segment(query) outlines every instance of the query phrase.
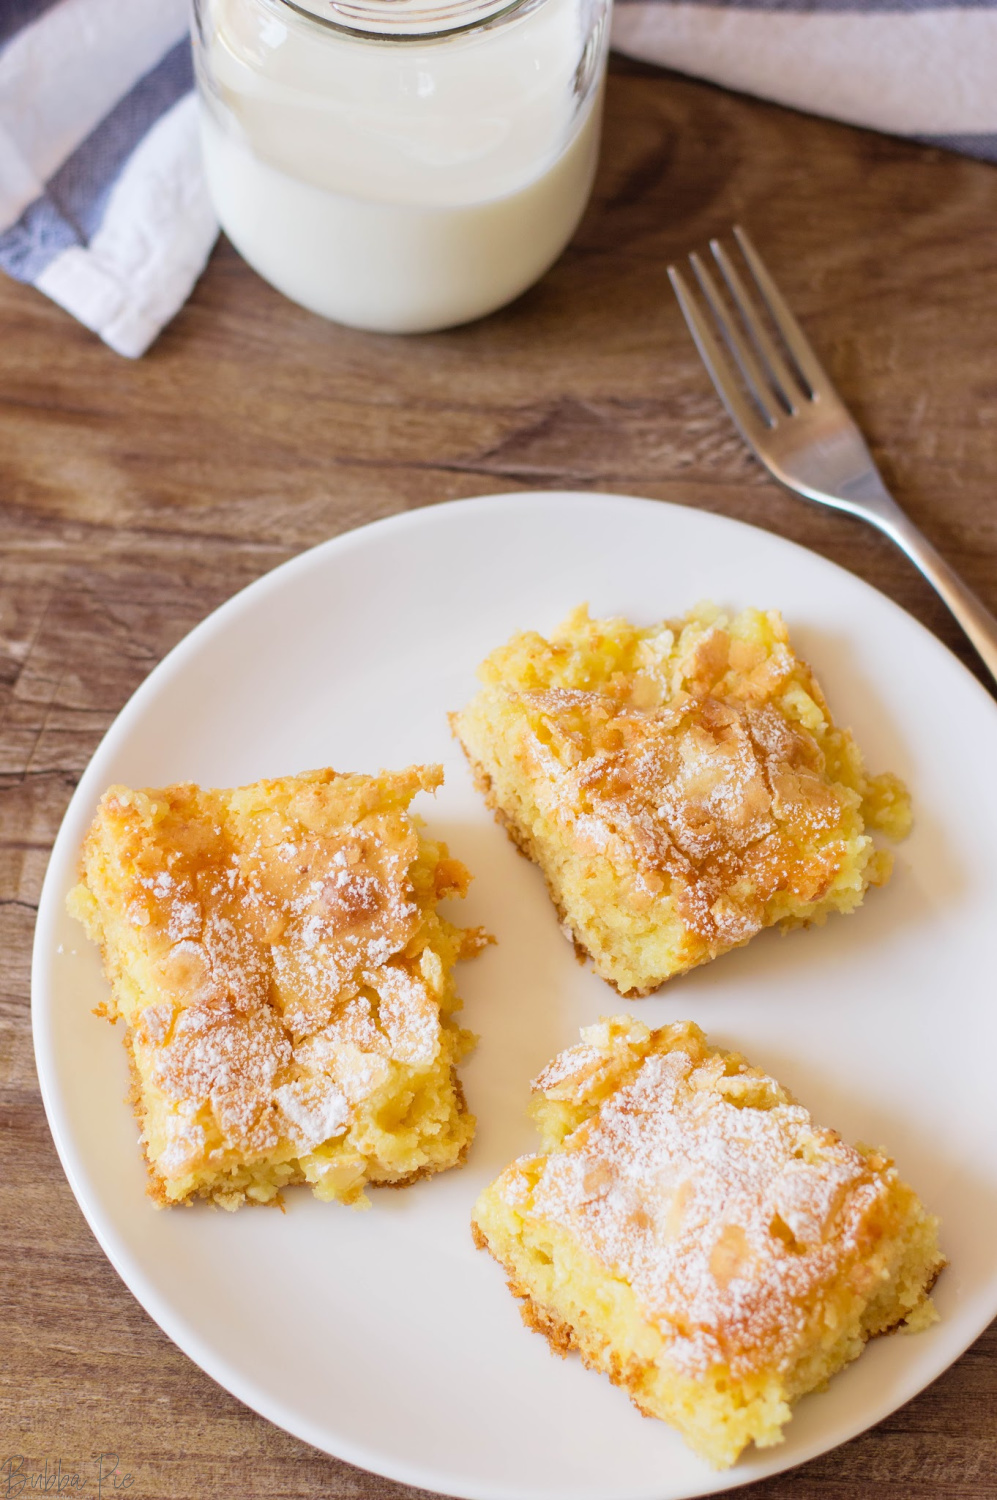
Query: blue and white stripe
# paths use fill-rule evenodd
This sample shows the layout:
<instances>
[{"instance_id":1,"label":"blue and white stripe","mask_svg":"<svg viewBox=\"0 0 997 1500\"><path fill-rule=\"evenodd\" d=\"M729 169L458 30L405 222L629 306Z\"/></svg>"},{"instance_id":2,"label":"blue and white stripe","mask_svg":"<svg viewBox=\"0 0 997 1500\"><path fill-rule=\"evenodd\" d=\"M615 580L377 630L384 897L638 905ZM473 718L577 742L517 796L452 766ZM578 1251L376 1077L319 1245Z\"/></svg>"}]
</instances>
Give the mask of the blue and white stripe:
<instances>
[{"instance_id":1,"label":"blue and white stripe","mask_svg":"<svg viewBox=\"0 0 997 1500\"><path fill-rule=\"evenodd\" d=\"M0 8L0 268L34 284L123 354L138 356L183 303L204 264L218 231L200 167L186 0L5 0Z\"/></svg>"},{"instance_id":2,"label":"blue and white stripe","mask_svg":"<svg viewBox=\"0 0 997 1500\"><path fill-rule=\"evenodd\" d=\"M0 269L41 289L122 354L138 356L185 301L218 233L200 162L189 49L187 0L0 0ZM617 0L612 41L624 53L793 107L997 160L997 0Z\"/></svg>"}]
</instances>

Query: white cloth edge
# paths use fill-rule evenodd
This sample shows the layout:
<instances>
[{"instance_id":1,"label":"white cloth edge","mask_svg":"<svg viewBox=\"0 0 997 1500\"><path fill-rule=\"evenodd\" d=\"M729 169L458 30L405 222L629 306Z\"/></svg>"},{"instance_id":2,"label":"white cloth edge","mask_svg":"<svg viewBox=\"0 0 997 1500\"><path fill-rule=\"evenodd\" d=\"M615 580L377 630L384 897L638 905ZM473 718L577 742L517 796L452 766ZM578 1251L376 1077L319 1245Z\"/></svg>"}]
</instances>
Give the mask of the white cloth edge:
<instances>
[{"instance_id":1,"label":"white cloth edge","mask_svg":"<svg viewBox=\"0 0 997 1500\"><path fill-rule=\"evenodd\" d=\"M34 285L99 336L119 354L138 358L184 303L205 265L218 232L218 224L207 191L201 160L196 96L189 92L168 111L138 145L112 191L102 225L88 247L73 246L58 255L38 277Z\"/></svg>"},{"instance_id":2,"label":"white cloth edge","mask_svg":"<svg viewBox=\"0 0 997 1500\"><path fill-rule=\"evenodd\" d=\"M997 9L945 9L898 13L796 13L753 11L691 4L628 3L617 8L613 19L612 44L625 53L807 112L898 135L984 133L997 131Z\"/></svg>"}]
</instances>

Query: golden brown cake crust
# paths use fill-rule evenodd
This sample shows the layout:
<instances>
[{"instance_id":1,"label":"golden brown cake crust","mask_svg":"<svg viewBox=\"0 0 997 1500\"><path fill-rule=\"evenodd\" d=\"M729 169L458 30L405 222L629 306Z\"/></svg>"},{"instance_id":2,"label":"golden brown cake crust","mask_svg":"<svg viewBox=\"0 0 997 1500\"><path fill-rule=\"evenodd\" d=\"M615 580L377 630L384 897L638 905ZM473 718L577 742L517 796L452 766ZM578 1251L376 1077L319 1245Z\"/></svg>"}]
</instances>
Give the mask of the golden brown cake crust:
<instances>
[{"instance_id":1,"label":"golden brown cake crust","mask_svg":"<svg viewBox=\"0 0 997 1500\"><path fill-rule=\"evenodd\" d=\"M561 929L571 942L576 957L580 963L595 962L595 957L569 923L565 910L547 876L536 846L527 833L500 806L495 794L491 777L480 763L475 761L466 747L458 740L471 770L474 783L498 825L503 828L518 853L539 868L545 882L549 897L556 911ZM603 975L606 982L624 999L644 998L659 987L655 984L642 989L622 990L612 977Z\"/></svg>"},{"instance_id":2,"label":"golden brown cake crust","mask_svg":"<svg viewBox=\"0 0 997 1500\"><path fill-rule=\"evenodd\" d=\"M113 787L103 797L82 854L82 884L71 894L71 907L101 944L112 992L111 1019L122 1013L152 1197L162 1203L181 1201L200 1191L231 1207L242 1201L269 1201L289 1182L307 1178L323 1194L356 1198L365 1183L407 1182L463 1160L473 1127L454 1066L471 1041L450 1019L459 1004L448 972L457 958L474 956L490 939L480 931L455 929L436 915L442 896L465 894L470 876L443 846L423 839L405 809L414 794L440 785L442 768L431 766L366 778L324 770L221 792L184 784L149 792ZM412 1104L390 1127L392 1087ZM428 1110L423 1136L414 1109Z\"/></svg>"},{"instance_id":3,"label":"golden brown cake crust","mask_svg":"<svg viewBox=\"0 0 997 1500\"><path fill-rule=\"evenodd\" d=\"M623 619L591 620L584 609L575 612L548 641L530 632L516 636L481 665L481 692L450 721L487 803L520 849L541 868L563 925L602 976L624 997L651 994L664 980L744 943L766 926L819 922L831 911L852 911L869 885L888 878L890 858L872 845L868 825L901 837L910 824L907 794L895 776L868 778L851 735L835 726L810 668L793 653L779 615L748 610L732 620L705 606L683 620L639 629Z\"/></svg>"},{"instance_id":4,"label":"golden brown cake crust","mask_svg":"<svg viewBox=\"0 0 997 1500\"><path fill-rule=\"evenodd\" d=\"M518 1299L522 1321L528 1329L541 1335L546 1339L552 1354L563 1359L576 1352L585 1367L598 1373L606 1374L612 1383L627 1393L632 1403L643 1416L653 1419L656 1415L641 1398L641 1367L636 1363L629 1365L617 1360L594 1357L569 1324L536 1301L527 1289L512 1276L507 1276L508 1290ZM863 1342L895 1332L906 1320L901 1314L887 1325L872 1332L862 1333ZM944 1266L944 1261L934 1272L925 1286L925 1296L931 1292ZM489 1249L485 1236L475 1227L474 1238L478 1249Z\"/></svg>"},{"instance_id":5,"label":"golden brown cake crust","mask_svg":"<svg viewBox=\"0 0 997 1500\"><path fill-rule=\"evenodd\" d=\"M771 706L704 697L653 710L608 702L606 693L559 690L522 694L526 714L541 720L547 733L584 737L588 752L577 768L561 771L557 790L558 818L575 817L575 842L581 854L619 847L633 864L629 900L649 905L669 881L676 909L688 930L708 945L732 946L742 942L763 927L766 904L780 891L791 890L801 903L821 901L831 883L841 854L833 841L815 853L815 837L832 832L842 822L843 803L823 777L823 757L810 734L787 723Z\"/></svg>"},{"instance_id":6,"label":"golden brown cake crust","mask_svg":"<svg viewBox=\"0 0 997 1500\"><path fill-rule=\"evenodd\" d=\"M872 1338L901 1325L923 1327L935 1318L928 1294L944 1263L937 1244L937 1224L882 1152L846 1145L834 1131L817 1125L776 1081L734 1054L711 1047L693 1022L653 1030L623 1015L584 1029L581 1043L554 1057L534 1081L534 1109L544 1150L515 1160L480 1196L472 1215L475 1243L501 1263L526 1325L544 1334L556 1354L576 1347L586 1364L610 1375L642 1411L676 1424L695 1448L720 1467L731 1463L748 1442L777 1443L794 1399L821 1386Z\"/></svg>"},{"instance_id":7,"label":"golden brown cake crust","mask_svg":"<svg viewBox=\"0 0 997 1500\"><path fill-rule=\"evenodd\" d=\"M635 1067L559 1152L551 1153L532 1192L531 1213L566 1230L611 1273L632 1286L647 1316L674 1329L672 1354L693 1372L720 1360L733 1370L762 1368L791 1358L800 1313L834 1277L847 1273L862 1291L867 1257L893 1228L908 1200L897 1200L891 1164L877 1153L862 1154L829 1129L821 1129L773 1080L731 1055L709 1049L697 1027L664 1028L634 1047ZM555 1059L533 1084L536 1095L555 1101L587 1096L605 1062L598 1047L578 1046Z\"/></svg>"},{"instance_id":8,"label":"golden brown cake crust","mask_svg":"<svg viewBox=\"0 0 997 1500\"><path fill-rule=\"evenodd\" d=\"M563 1359L576 1350L581 1353L583 1362L593 1367L577 1342L570 1326L542 1307L532 1297L527 1289L510 1279L508 1283L509 1289L520 1302L520 1314L526 1327L546 1337L552 1353Z\"/></svg>"},{"instance_id":9,"label":"golden brown cake crust","mask_svg":"<svg viewBox=\"0 0 997 1500\"><path fill-rule=\"evenodd\" d=\"M627 1394L635 1408L647 1419L655 1416L640 1399L640 1366L635 1362L627 1364L611 1357L596 1358L577 1337L569 1325L541 1306L526 1292L509 1280L509 1288L520 1301L520 1314L527 1328L544 1336L552 1353L563 1359L576 1352L585 1367L597 1373L606 1374L612 1383Z\"/></svg>"}]
</instances>

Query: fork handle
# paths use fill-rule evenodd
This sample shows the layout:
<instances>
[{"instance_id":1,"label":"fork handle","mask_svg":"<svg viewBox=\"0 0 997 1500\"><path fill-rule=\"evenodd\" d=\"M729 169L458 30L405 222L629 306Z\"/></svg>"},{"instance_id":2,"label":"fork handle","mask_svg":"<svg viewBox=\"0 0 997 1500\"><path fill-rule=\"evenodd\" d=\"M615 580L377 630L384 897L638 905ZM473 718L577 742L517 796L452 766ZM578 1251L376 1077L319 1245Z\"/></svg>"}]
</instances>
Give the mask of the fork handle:
<instances>
[{"instance_id":1,"label":"fork handle","mask_svg":"<svg viewBox=\"0 0 997 1500\"><path fill-rule=\"evenodd\" d=\"M887 492L888 505L878 498L876 523L906 554L943 600L970 640L997 685L997 620L911 521Z\"/></svg>"}]
</instances>

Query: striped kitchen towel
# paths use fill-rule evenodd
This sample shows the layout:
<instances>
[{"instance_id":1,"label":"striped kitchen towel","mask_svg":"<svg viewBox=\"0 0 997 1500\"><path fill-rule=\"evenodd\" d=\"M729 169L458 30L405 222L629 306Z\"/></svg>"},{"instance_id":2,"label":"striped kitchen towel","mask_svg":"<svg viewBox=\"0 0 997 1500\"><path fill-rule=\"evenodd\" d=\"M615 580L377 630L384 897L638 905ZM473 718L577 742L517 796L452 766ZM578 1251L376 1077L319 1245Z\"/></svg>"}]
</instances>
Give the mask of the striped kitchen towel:
<instances>
[{"instance_id":1,"label":"striped kitchen towel","mask_svg":"<svg viewBox=\"0 0 997 1500\"><path fill-rule=\"evenodd\" d=\"M808 112L997 160L997 3L993 0L617 0L613 29L613 46L625 53Z\"/></svg>"},{"instance_id":2,"label":"striped kitchen towel","mask_svg":"<svg viewBox=\"0 0 997 1500\"><path fill-rule=\"evenodd\" d=\"M122 354L138 356L185 301L218 233L199 162L189 46L187 0L0 0L0 269L39 288ZM788 105L997 160L997 0L616 0L613 45L631 55Z\"/></svg>"},{"instance_id":3,"label":"striped kitchen towel","mask_svg":"<svg viewBox=\"0 0 997 1500\"><path fill-rule=\"evenodd\" d=\"M218 233L200 164L189 38L188 0L0 0L0 269L35 285L123 355L139 356L188 297Z\"/></svg>"}]
</instances>

